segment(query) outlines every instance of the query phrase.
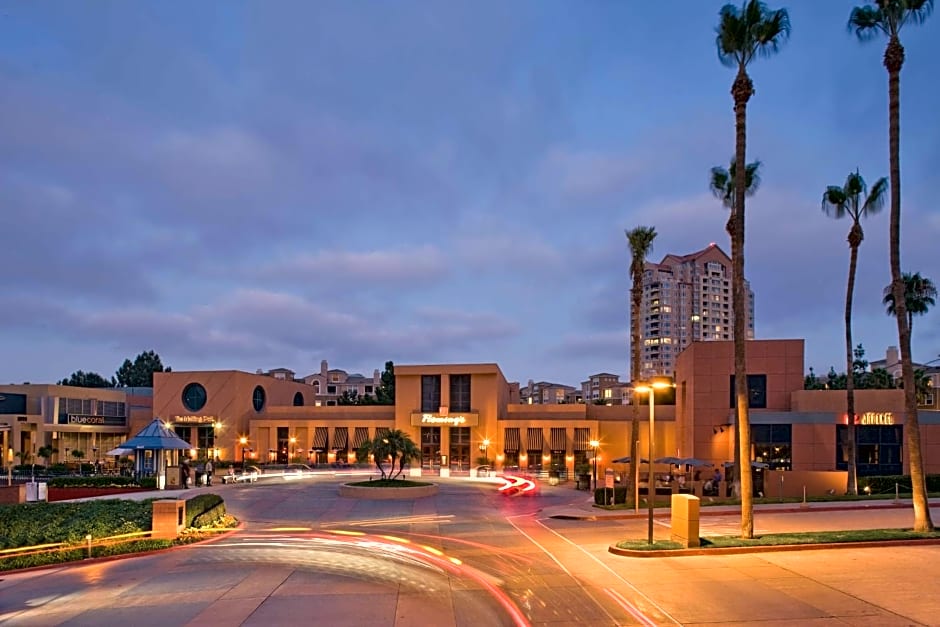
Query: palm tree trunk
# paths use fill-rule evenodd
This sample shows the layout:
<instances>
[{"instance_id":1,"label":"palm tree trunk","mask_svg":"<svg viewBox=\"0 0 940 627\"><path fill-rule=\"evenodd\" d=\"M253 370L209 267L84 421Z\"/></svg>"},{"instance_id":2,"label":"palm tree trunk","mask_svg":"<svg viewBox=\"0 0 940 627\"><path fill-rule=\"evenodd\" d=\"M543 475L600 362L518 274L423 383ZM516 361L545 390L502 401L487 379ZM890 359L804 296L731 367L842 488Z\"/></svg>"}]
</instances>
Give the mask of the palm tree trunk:
<instances>
[{"instance_id":1,"label":"palm tree trunk","mask_svg":"<svg viewBox=\"0 0 940 627\"><path fill-rule=\"evenodd\" d=\"M900 72L904 59L904 49L895 35L890 40L884 55L884 64L889 74L889 145L891 201L889 233L891 274L896 318L898 329L905 403L905 421L912 488L915 531L933 531L926 489L913 368L911 356L910 330L900 260L900 174L899 141L900 130L899 117L899 86Z\"/></svg>"},{"instance_id":2,"label":"palm tree trunk","mask_svg":"<svg viewBox=\"0 0 940 627\"><path fill-rule=\"evenodd\" d=\"M852 308L858 249L856 230L862 231L856 222L853 226L850 236L850 259L845 308L845 331L847 367L846 376L847 435L847 480L846 493L852 495L858 495L856 457L856 444L854 382L854 367L852 329L851 323L852 317Z\"/></svg>"},{"instance_id":3,"label":"palm tree trunk","mask_svg":"<svg viewBox=\"0 0 940 627\"><path fill-rule=\"evenodd\" d=\"M642 272L635 271L632 278L631 303L631 379L635 382L640 380L641 360L641 328L640 313L642 302ZM632 401L632 418L630 434L631 440L628 447L631 456L630 477L627 483L632 487L631 493L638 497L637 483L639 460L639 452L637 444L640 432L640 413L639 394L634 391ZM634 507L638 509L638 498Z\"/></svg>"},{"instance_id":4,"label":"palm tree trunk","mask_svg":"<svg viewBox=\"0 0 940 627\"><path fill-rule=\"evenodd\" d=\"M734 234L732 238L733 314L735 386L738 460L737 474L740 478L741 492L741 536L746 539L753 538L753 491L750 458L750 433L746 360L747 320L748 313L744 274L746 155L746 105L753 92L753 85L742 64L739 69L731 90L734 99L736 123L734 226Z\"/></svg>"}]
</instances>

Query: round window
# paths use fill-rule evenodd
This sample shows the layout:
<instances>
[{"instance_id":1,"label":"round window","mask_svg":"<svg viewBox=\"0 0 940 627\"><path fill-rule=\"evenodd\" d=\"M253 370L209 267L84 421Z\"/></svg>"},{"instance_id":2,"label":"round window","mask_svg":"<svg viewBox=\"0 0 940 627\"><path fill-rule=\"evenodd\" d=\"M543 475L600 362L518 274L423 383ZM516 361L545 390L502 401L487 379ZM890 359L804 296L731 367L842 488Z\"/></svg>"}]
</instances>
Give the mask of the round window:
<instances>
[{"instance_id":1,"label":"round window","mask_svg":"<svg viewBox=\"0 0 940 627\"><path fill-rule=\"evenodd\" d=\"M204 407L207 401L207 394L205 389L200 383L189 383L184 389L182 393L182 402L188 411L199 411Z\"/></svg>"},{"instance_id":2,"label":"round window","mask_svg":"<svg viewBox=\"0 0 940 627\"><path fill-rule=\"evenodd\" d=\"M255 388L253 392L252 403L255 411L260 412L264 407L266 398L264 388L260 385Z\"/></svg>"}]
</instances>

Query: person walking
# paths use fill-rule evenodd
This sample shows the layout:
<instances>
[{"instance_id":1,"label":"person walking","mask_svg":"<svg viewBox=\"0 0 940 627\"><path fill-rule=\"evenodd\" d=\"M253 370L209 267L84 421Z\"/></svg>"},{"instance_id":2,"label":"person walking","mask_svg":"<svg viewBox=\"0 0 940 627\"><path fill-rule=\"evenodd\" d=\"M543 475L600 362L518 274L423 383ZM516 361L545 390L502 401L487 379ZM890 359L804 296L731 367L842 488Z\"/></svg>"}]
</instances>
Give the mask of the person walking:
<instances>
[{"instance_id":1,"label":"person walking","mask_svg":"<svg viewBox=\"0 0 940 627\"><path fill-rule=\"evenodd\" d=\"M211 482L213 477L214 469L214 465L211 459L207 459L204 469L206 486L211 486Z\"/></svg>"},{"instance_id":2,"label":"person walking","mask_svg":"<svg viewBox=\"0 0 940 627\"><path fill-rule=\"evenodd\" d=\"M185 459L180 463L181 473L181 479L183 489L188 489L189 487L191 476L191 469L187 459Z\"/></svg>"}]
</instances>

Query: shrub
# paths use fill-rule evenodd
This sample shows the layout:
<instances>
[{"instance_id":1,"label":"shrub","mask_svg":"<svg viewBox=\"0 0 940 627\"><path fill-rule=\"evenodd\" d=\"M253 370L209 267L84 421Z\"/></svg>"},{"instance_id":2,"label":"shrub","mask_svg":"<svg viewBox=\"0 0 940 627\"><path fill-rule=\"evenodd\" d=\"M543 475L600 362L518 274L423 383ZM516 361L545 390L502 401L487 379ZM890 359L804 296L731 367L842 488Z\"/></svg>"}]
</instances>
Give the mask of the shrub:
<instances>
[{"instance_id":1,"label":"shrub","mask_svg":"<svg viewBox=\"0 0 940 627\"><path fill-rule=\"evenodd\" d=\"M50 479L47 484L51 487L122 487L139 485L132 477L108 476L97 476L73 477L59 477Z\"/></svg>"},{"instance_id":2,"label":"shrub","mask_svg":"<svg viewBox=\"0 0 940 627\"><path fill-rule=\"evenodd\" d=\"M152 525L152 501L108 500L97 501L49 503L42 502L0 506L0 548L13 548L40 544L64 542L71 543L83 541L89 532L93 538L150 530Z\"/></svg>"},{"instance_id":3,"label":"shrub","mask_svg":"<svg viewBox=\"0 0 940 627\"><path fill-rule=\"evenodd\" d=\"M224 516L225 512L224 500L216 494L207 493L198 495L186 501L186 515L185 528L207 526Z\"/></svg>"}]
</instances>

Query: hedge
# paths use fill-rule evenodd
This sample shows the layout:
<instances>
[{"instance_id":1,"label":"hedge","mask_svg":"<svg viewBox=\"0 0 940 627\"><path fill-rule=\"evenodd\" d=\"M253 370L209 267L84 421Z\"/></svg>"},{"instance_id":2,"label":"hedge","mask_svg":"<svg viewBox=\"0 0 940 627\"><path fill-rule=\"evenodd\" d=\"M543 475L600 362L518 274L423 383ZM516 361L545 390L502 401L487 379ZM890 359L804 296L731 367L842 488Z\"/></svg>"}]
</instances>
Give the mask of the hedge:
<instances>
[{"instance_id":1,"label":"hedge","mask_svg":"<svg viewBox=\"0 0 940 627\"><path fill-rule=\"evenodd\" d=\"M84 541L86 534L91 534L93 538L98 538L128 533L150 530L152 525L152 506L150 501L141 501L105 499L92 501L51 503L41 502L0 506L0 548L10 548L60 542L75 543Z\"/></svg>"},{"instance_id":2,"label":"hedge","mask_svg":"<svg viewBox=\"0 0 940 627\"><path fill-rule=\"evenodd\" d=\"M194 497L186 501L186 515L185 528L210 526L224 516L226 512L224 501L218 494L206 493Z\"/></svg>"},{"instance_id":3,"label":"hedge","mask_svg":"<svg viewBox=\"0 0 940 627\"><path fill-rule=\"evenodd\" d=\"M81 560L89 556L87 548L77 548L53 551L28 555L13 556L0 560L0 570L13 570ZM144 539L133 541L92 547L91 557L102 557L155 550L168 548L174 544L172 540L160 539Z\"/></svg>"}]
</instances>

